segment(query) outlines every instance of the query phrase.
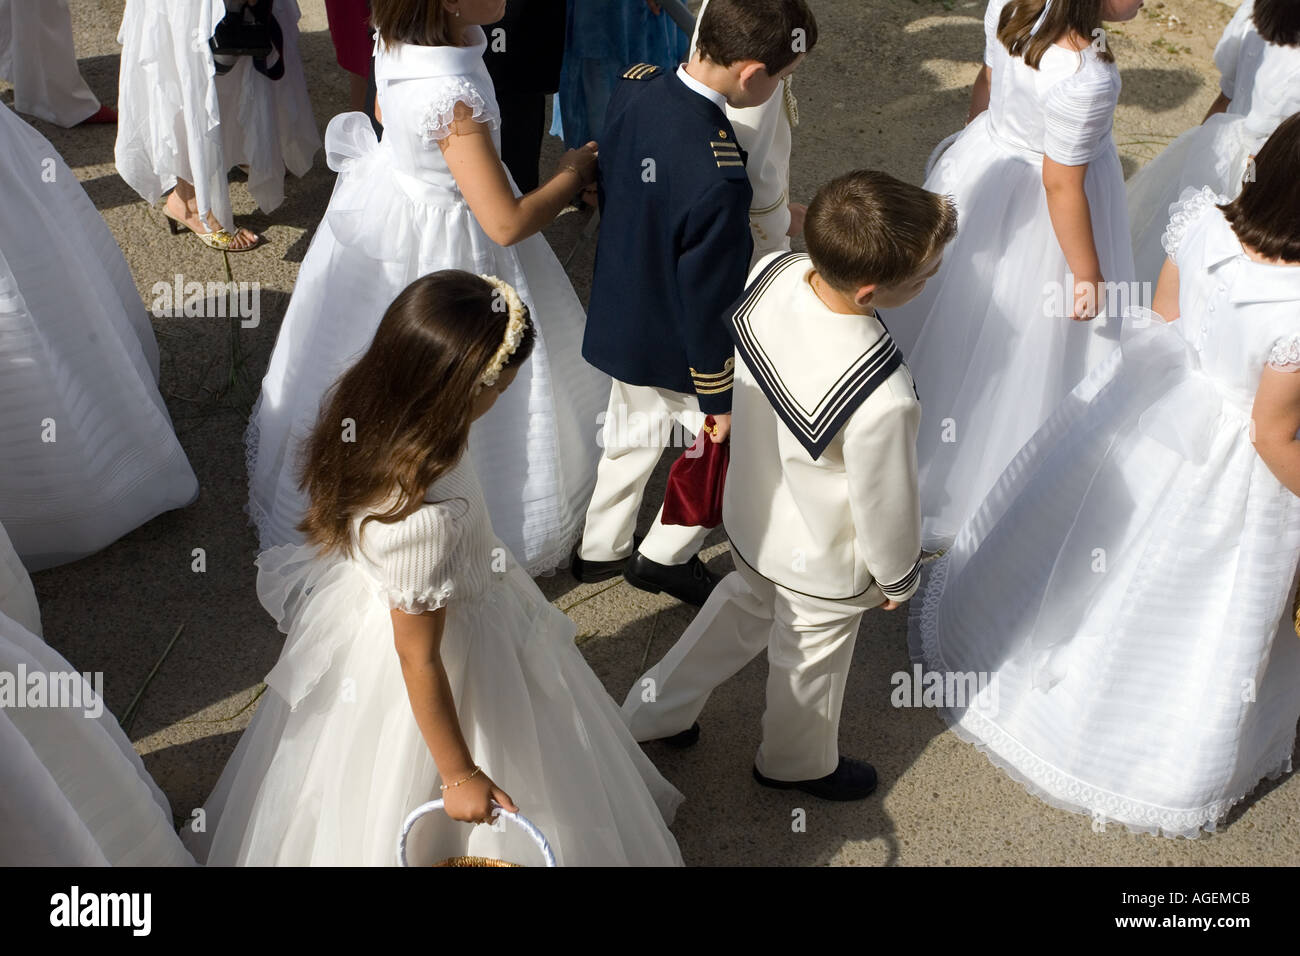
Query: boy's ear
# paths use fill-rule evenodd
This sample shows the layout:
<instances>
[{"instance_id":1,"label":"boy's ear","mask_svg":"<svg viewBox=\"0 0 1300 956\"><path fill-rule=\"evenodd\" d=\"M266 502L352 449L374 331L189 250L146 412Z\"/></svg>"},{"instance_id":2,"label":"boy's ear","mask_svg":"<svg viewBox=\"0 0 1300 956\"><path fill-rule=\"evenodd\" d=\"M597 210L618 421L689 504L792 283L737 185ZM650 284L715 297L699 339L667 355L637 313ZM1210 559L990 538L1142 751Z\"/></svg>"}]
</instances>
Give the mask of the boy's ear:
<instances>
[{"instance_id":1,"label":"boy's ear","mask_svg":"<svg viewBox=\"0 0 1300 956\"><path fill-rule=\"evenodd\" d=\"M765 65L759 61L751 60L741 61L735 65L739 67L737 78L742 88L748 89L756 76L760 73L767 76L767 71Z\"/></svg>"},{"instance_id":2,"label":"boy's ear","mask_svg":"<svg viewBox=\"0 0 1300 956\"><path fill-rule=\"evenodd\" d=\"M878 288L878 284L873 283L859 286L853 298L854 303L860 308L864 308L868 306Z\"/></svg>"}]
</instances>

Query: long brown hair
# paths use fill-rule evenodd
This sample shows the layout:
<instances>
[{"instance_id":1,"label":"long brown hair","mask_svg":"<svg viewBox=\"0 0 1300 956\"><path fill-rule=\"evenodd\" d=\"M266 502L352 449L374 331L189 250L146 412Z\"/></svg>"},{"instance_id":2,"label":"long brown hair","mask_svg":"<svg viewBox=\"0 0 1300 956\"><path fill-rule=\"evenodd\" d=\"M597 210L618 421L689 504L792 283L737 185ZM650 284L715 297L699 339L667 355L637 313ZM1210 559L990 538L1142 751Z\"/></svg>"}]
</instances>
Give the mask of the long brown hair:
<instances>
[{"instance_id":1,"label":"long brown hair","mask_svg":"<svg viewBox=\"0 0 1300 956\"><path fill-rule=\"evenodd\" d=\"M485 368L503 342L510 313L493 286L478 276L458 270L444 270L415 279L389 306L367 351L333 386L322 403L321 413L300 454L299 486L311 501L298 529L324 552L352 553L351 522L355 516L381 507L362 521L398 522L418 509L430 484L456 464L466 447L475 395ZM507 365L517 367L527 359L533 347L533 329L525 308L524 336Z\"/></svg>"},{"instance_id":2,"label":"long brown hair","mask_svg":"<svg viewBox=\"0 0 1300 956\"><path fill-rule=\"evenodd\" d=\"M371 0L371 23L385 46L401 43L426 46L441 46L452 45L451 14L445 9L441 0Z\"/></svg>"},{"instance_id":3,"label":"long brown hair","mask_svg":"<svg viewBox=\"0 0 1300 956\"><path fill-rule=\"evenodd\" d=\"M1300 176L1300 113L1296 113L1281 123L1254 157L1247 180L1237 198L1221 208L1238 239L1264 257L1300 264Z\"/></svg>"},{"instance_id":4,"label":"long brown hair","mask_svg":"<svg viewBox=\"0 0 1300 956\"><path fill-rule=\"evenodd\" d=\"M1051 7L1041 28L1035 33L1030 33L1049 0L1011 0L1001 11L997 37L1013 56L1021 57L1027 65L1037 70L1044 53L1063 37L1073 33L1087 40L1093 39L1102 28L1102 0L1051 0ZM1115 62L1107 46L1103 46L1097 50L1098 57L1107 62Z\"/></svg>"}]
</instances>

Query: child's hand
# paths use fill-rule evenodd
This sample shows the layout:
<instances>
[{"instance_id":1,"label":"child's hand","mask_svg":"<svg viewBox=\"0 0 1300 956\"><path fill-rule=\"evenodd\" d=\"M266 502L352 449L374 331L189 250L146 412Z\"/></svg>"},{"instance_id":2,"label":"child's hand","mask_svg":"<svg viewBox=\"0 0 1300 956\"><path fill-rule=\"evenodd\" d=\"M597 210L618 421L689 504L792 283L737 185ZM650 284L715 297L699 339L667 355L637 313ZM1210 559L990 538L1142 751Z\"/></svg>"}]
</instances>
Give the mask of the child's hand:
<instances>
[{"instance_id":1,"label":"child's hand","mask_svg":"<svg viewBox=\"0 0 1300 956\"><path fill-rule=\"evenodd\" d=\"M879 610L890 611L895 610L902 606L902 602L897 602L887 598L882 604L877 606Z\"/></svg>"},{"instance_id":2,"label":"child's hand","mask_svg":"<svg viewBox=\"0 0 1300 956\"><path fill-rule=\"evenodd\" d=\"M796 237L802 234L808 206L804 204L798 203L789 203L788 207L790 214L790 223L787 233L787 237Z\"/></svg>"},{"instance_id":3,"label":"child's hand","mask_svg":"<svg viewBox=\"0 0 1300 956\"><path fill-rule=\"evenodd\" d=\"M510 812L517 812L518 808L509 796L502 790L485 774L481 772L458 786L450 787L443 793L445 811L450 818L463 822L491 824L492 820L492 800Z\"/></svg>"},{"instance_id":4,"label":"child's hand","mask_svg":"<svg viewBox=\"0 0 1300 956\"><path fill-rule=\"evenodd\" d=\"M716 414L713 416L715 424L713 431L709 433L710 439L715 443L722 443L726 441L729 435L731 422L731 413L725 414Z\"/></svg>"},{"instance_id":5,"label":"child's hand","mask_svg":"<svg viewBox=\"0 0 1300 956\"><path fill-rule=\"evenodd\" d=\"M593 184L596 180L598 151L596 142L592 141L578 149L573 149L565 152L559 162L558 169L563 170L567 168L573 169L581 178L581 186L585 188Z\"/></svg>"},{"instance_id":6,"label":"child's hand","mask_svg":"<svg viewBox=\"0 0 1300 956\"><path fill-rule=\"evenodd\" d=\"M1103 277L1099 275L1076 277L1073 292L1073 303L1070 318L1077 321L1083 321L1090 320L1096 317L1105 298L1105 285Z\"/></svg>"}]
</instances>

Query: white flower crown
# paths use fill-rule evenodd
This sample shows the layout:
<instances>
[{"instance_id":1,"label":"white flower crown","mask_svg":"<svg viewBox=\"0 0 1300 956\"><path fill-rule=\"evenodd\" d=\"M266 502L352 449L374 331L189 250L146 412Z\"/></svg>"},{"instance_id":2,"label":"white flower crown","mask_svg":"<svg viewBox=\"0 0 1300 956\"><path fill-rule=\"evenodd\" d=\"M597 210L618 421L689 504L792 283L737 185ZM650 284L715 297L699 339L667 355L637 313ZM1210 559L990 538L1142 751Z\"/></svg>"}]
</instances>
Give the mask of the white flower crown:
<instances>
[{"instance_id":1,"label":"white flower crown","mask_svg":"<svg viewBox=\"0 0 1300 956\"><path fill-rule=\"evenodd\" d=\"M495 276L479 275L492 286L508 306L509 316L503 341L481 376L479 388L495 386L504 368L517 349L522 339L526 323L523 304L517 292L510 284Z\"/></svg>"}]
</instances>

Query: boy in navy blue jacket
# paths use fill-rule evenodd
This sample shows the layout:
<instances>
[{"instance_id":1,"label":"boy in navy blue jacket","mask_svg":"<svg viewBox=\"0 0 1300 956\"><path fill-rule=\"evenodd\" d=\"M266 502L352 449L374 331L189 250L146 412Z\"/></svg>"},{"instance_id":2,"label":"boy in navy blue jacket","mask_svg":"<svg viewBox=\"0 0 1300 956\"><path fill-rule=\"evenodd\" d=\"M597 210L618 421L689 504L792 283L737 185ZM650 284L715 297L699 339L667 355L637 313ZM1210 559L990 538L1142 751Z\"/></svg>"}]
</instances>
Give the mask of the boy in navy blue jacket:
<instances>
[{"instance_id":1,"label":"boy in navy blue jacket","mask_svg":"<svg viewBox=\"0 0 1300 956\"><path fill-rule=\"evenodd\" d=\"M727 440L734 348L723 317L744 289L752 248L748 214L752 197L744 156L724 109L765 103L816 42L817 27L805 0L711 0L700 23L695 58L672 74L645 63L628 69L610 101L600 148L599 198L602 218L583 352L585 359L614 378L602 435L604 451L582 541L573 560L573 573L581 581L601 581L623 573L630 584L652 592L665 591L698 607L718 582L696 555L709 529L663 525L659 514L638 549L634 543L635 522L643 494L675 422L694 435L710 413L717 423L712 441Z\"/></svg>"}]
</instances>

